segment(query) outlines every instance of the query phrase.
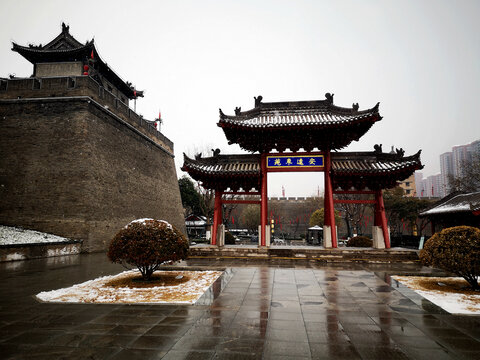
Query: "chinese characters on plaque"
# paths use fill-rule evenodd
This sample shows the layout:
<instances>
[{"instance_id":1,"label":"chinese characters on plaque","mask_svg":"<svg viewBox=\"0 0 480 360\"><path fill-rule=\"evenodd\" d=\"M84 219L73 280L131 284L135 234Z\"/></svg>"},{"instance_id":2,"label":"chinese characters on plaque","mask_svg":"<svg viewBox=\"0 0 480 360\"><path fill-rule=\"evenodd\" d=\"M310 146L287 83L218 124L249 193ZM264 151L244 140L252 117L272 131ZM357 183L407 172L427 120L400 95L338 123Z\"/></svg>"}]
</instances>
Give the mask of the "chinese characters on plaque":
<instances>
[{"instance_id":1,"label":"chinese characters on plaque","mask_svg":"<svg viewBox=\"0 0 480 360\"><path fill-rule=\"evenodd\" d=\"M318 169L324 167L324 155L312 155L292 156L280 155L278 156L267 156L267 169L276 169L299 168L307 168Z\"/></svg>"}]
</instances>

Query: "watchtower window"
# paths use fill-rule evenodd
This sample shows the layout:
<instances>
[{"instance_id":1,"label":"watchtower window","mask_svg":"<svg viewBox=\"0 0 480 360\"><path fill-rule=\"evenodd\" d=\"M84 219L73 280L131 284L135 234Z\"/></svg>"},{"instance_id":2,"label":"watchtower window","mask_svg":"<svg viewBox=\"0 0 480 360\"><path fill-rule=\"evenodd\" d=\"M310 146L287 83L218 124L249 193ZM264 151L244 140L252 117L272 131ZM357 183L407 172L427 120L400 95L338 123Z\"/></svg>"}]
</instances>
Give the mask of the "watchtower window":
<instances>
[{"instance_id":1,"label":"watchtower window","mask_svg":"<svg viewBox=\"0 0 480 360\"><path fill-rule=\"evenodd\" d=\"M41 89L41 80L37 79L33 79L33 89L36 90Z\"/></svg>"},{"instance_id":2,"label":"watchtower window","mask_svg":"<svg viewBox=\"0 0 480 360\"><path fill-rule=\"evenodd\" d=\"M71 77L68 78L67 87L70 88L75 88L76 82L75 78Z\"/></svg>"}]
</instances>

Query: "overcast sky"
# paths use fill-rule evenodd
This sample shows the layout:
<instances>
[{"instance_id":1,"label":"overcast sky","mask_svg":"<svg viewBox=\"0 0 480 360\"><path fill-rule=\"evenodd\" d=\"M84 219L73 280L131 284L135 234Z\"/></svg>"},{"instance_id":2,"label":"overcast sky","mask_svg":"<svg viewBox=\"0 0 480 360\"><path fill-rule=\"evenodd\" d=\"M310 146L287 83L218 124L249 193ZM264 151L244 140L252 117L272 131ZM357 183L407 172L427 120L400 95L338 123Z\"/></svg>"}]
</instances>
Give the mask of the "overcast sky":
<instances>
[{"instance_id":1,"label":"overcast sky","mask_svg":"<svg viewBox=\"0 0 480 360\"><path fill-rule=\"evenodd\" d=\"M421 150L425 176L439 172L439 155L455 145L469 143L480 138L480 121L478 114L480 87L480 1L277 1L117 1L98 1L92 4L73 1L34 1L0 0L0 78L14 73L18 76L31 76L33 66L11 49L12 40L22 45L47 43L60 33L62 21L70 26L70 33L82 43L93 38L100 55L120 77L145 91L145 97L137 102L137 112L149 119L156 117L160 108L165 122L161 131L174 142L178 177L182 175L183 152L192 155L199 150L220 148L224 154L241 152L237 145L228 145L222 131L217 125L219 107L227 114L233 114L236 105L247 111L254 106L254 96L263 95L263 102L324 99L325 92L335 93L334 104L347 107L358 101L361 110L379 103L383 120L375 124L365 136L344 150L351 151L371 151L375 143L382 143L385 152L392 146L404 148L407 156ZM285 186L287 196L308 196L316 193L319 185L323 189L323 177L316 173L269 174L269 196L281 196L281 186Z\"/></svg>"}]
</instances>

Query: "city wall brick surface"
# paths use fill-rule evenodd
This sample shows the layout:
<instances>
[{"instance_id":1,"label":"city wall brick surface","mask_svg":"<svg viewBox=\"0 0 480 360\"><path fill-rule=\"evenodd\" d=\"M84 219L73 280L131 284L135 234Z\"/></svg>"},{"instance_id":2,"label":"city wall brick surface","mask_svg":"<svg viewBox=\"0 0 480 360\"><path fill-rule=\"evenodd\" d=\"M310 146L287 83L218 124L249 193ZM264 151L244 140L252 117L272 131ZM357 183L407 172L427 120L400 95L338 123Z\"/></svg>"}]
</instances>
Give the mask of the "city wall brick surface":
<instances>
[{"instance_id":1,"label":"city wall brick surface","mask_svg":"<svg viewBox=\"0 0 480 360\"><path fill-rule=\"evenodd\" d=\"M26 78L4 79L0 80L1 84L0 89L0 99L54 98L87 96L101 105L130 124L138 130L169 151L173 153L173 143L151 125L146 122L142 117L129 108L127 98L123 103L119 97L118 91L114 89L110 92L89 76L59 76L61 77L37 78Z\"/></svg>"},{"instance_id":2,"label":"city wall brick surface","mask_svg":"<svg viewBox=\"0 0 480 360\"><path fill-rule=\"evenodd\" d=\"M83 241L82 251L90 252L104 250L115 233L133 219L147 217L166 219L185 233L185 228L176 172L172 155L158 144L99 104L87 98L52 98L48 99L32 99L0 100L0 124L1 130L0 155L0 224L29 228Z\"/></svg>"}]
</instances>

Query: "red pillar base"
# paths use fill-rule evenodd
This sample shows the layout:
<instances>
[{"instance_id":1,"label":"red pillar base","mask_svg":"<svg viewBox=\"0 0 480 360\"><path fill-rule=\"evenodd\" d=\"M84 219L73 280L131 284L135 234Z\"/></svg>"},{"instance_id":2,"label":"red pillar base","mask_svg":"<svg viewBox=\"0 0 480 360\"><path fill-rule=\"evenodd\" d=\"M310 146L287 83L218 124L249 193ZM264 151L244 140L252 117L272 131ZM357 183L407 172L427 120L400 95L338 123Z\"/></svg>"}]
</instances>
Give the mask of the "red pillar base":
<instances>
[{"instance_id":1,"label":"red pillar base","mask_svg":"<svg viewBox=\"0 0 480 360\"><path fill-rule=\"evenodd\" d=\"M375 193L375 215L374 226L380 226L381 228L384 241L384 245L386 249L390 249L390 237L388 229L387 221L385 213L385 208L384 206L382 190L377 190Z\"/></svg>"},{"instance_id":2,"label":"red pillar base","mask_svg":"<svg viewBox=\"0 0 480 360\"><path fill-rule=\"evenodd\" d=\"M266 244L267 218L268 216L268 202L267 183L266 154L261 154L261 170L262 174L261 195L261 221L260 238L259 245L265 248Z\"/></svg>"},{"instance_id":3,"label":"red pillar base","mask_svg":"<svg viewBox=\"0 0 480 360\"><path fill-rule=\"evenodd\" d=\"M330 170L331 168L331 161L330 150L326 150L324 154L325 154L325 188L324 211L324 247L330 247L337 248L337 238L334 207L332 182ZM327 235L327 230L330 234L330 236Z\"/></svg>"},{"instance_id":4,"label":"red pillar base","mask_svg":"<svg viewBox=\"0 0 480 360\"><path fill-rule=\"evenodd\" d=\"M211 245L217 245L217 241L218 227L220 223L221 225L222 213L222 192L220 191L215 191L214 209L213 224L211 235Z\"/></svg>"}]
</instances>

